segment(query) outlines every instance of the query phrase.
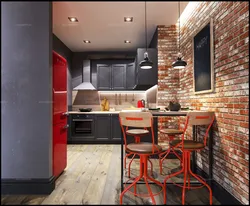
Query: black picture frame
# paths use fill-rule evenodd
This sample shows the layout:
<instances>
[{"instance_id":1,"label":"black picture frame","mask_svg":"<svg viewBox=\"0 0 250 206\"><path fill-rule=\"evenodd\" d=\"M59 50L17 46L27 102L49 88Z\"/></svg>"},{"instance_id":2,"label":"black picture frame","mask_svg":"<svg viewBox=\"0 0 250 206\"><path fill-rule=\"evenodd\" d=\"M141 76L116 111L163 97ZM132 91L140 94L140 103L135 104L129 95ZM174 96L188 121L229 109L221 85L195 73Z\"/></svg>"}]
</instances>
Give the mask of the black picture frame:
<instances>
[{"instance_id":1,"label":"black picture frame","mask_svg":"<svg viewBox=\"0 0 250 206\"><path fill-rule=\"evenodd\" d=\"M193 84L194 94L197 94L210 93L214 91L214 48L213 27L213 19L211 19L207 22L205 26L203 27L194 35L193 40Z\"/></svg>"}]
</instances>

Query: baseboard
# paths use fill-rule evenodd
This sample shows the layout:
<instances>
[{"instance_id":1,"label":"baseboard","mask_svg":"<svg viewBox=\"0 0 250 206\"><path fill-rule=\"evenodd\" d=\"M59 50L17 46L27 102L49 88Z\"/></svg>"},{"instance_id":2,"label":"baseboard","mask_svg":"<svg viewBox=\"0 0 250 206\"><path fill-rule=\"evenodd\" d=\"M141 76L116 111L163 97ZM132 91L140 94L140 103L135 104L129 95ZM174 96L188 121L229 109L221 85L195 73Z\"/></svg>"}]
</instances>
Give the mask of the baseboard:
<instances>
[{"instance_id":1,"label":"baseboard","mask_svg":"<svg viewBox=\"0 0 250 206\"><path fill-rule=\"evenodd\" d=\"M219 201L221 205L244 205L238 201L235 197L226 190L219 184L214 180L212 180L211 188L213 192L213 196ZM197 170L197 174L199 174L206 179L208 176L203 170L198 167L195 169Z\"/></svg>"},{"instance_id":2,"label":"baseboard","mask_svg":"<svg viewBox=\"0 0 250 206\"><path fill-rule=\"evenodd\" d=\"M25 180L13 179L1 179L1 194L4 195L22 195L26 194L33 195L46 195L51 193L55 188L55 181L56 179L53 175L51 178L45 179L29 179Z\"/></svg>"}]
</instances>

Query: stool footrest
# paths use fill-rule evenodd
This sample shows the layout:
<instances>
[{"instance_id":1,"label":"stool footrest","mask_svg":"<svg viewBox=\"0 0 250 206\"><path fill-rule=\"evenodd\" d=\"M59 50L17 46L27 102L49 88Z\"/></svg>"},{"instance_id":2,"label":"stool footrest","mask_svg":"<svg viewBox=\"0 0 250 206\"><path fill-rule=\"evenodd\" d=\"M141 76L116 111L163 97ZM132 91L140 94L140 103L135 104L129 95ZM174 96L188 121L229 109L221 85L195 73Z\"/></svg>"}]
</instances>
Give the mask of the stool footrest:
<instances>
[{"instance_id":1,"label":"stool footrest","mask_svg":"<svg viewBox=\"0 0 250 206\"><path fill-rule=\"evenodd\" d=\"M141 197L150 197L150 194L145 194L141 193L143 194L138 193L128 190L128 192L136 196ZM127 180L124 184L125 184L124 187L124 189L128 187L126 186L127 182L133 179L136 179L138 177L134 178L131 178ZM152 193L153 196L159 195L162 191L163 193L163 191L162 187L160 191L156 193ZM130 184L132 184L131 182ZM155 186L155 183L154 184Z\"/></svg>"}]
</instances>

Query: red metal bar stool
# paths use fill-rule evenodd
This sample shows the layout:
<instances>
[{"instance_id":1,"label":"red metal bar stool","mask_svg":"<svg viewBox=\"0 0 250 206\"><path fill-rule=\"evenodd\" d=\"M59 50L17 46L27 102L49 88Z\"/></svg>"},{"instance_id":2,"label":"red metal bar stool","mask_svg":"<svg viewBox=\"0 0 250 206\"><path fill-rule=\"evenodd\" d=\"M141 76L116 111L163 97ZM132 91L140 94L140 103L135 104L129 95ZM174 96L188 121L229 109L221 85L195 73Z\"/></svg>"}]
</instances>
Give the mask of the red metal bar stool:
<instances>
[{"instance_id":1,"label":"red metal bar stool","mask_svg":"<svg viewBox=\"0 0 250 206\"><path fill-rule=\"evenodd\" d=\"M139 155L140 159L140 172L139 176L135 177L132 184L130 184L127 188L125 184L125 189L121 192L120 199L120 204L122 204L123 195L127 192L131 192L136 196L151 197L153 204L156 204L154 197L163 191L165 193L165 189L162 183L156 180L148 175L148 159L150 155L157 154L161 152L162 148L154 143L153 119L152 113L148 112L120 112L119 115L120 124L122 129L125 146L125 149L127 152ZM124 128L128 127L143 128L149 128L152 138L152 142L145 142L133 143L127 144L127 133ZM136 192L136 183L143 178L147 188L148 192L147 194L140 194ZM161 191L157 193L153 193L149 185L148 180L150 180L161 187ZM135 191L129 191L133 186ZM126 183L132 179L130 178Z\"/></svg>"},{"instance_id":2,"label":"red metal bar stool","mask_svg":"<svg viewBox=\"0 0 250 206\"><path fill-rule=\"evenodd\" d=\"M141 141L141 137L142 137L149 134L149 132L147 128L135 129L128 129L128 127L126 127L126 134L134 137L135 143L140 143ZM128 157L132 155L132 157L129 163L128 168L128 177L130 177L130 170L132 162L134 159L136 155L135 153L129 152L129 153L125 155L124 160L124 167L126 170L126 160ZM150 159L147 160L150 162L151 168L151 176L153 173L153 165Z\"/></svg>"},{"instance_id":3,"label":"red metal bar stool","mask_svg":"<svg viewBox=\"0 0 250 206\"><path fill-rule=\"evenodd\" d=\"M183 134L183 130L179 129L163 128L163 121L164 117L161 117L160 120L160 130L159 128L160 135L162 135L167 138L168 143L170 143L170 141L173 141L176 137L176 135L180 135ZM167 150L159 154L159 158L160 174L162 174L162 168L163 162L170 153L172 153L182 162L181 156L177 154L175 150L176 148L175 146L168 144L170 145L169 146ZM177 127L180 128L180 127L181 126ZM177 149L179 150L178 147Z\"/></svg>"},{"instance_id":4,"label":"red metal bar stool","mask_svg":"<svg viewBox=\"0 0 250 206\"><path fill-rule=\"evenodd\" d=\"M210 195L209 194L210 205L212 205L212 191L210 187L202 177L192 172L190 166L190 156L191 152L195 151L199 151L205 148L207 141L208 133L213 123L215 116L213 112L204 112L200 111L202 112L189 112L187 115L184 131L183 135L181 140L174 140L170 142L170 145L181 149L183 153L182 158L182 167L180 171L174 173L167 176L164 180L164 187L166 187L166 183L169 178L176 176L182 173L184 174L184 176L183 185L178 184L174 183L176 185L183 188L182 191L182 203L184 206L185 202L185 190L188 189L196 189L205 186L208 188ZM202 125L206 127L206 133L205 131L203 142L200 142L192 140L184 140L185 133L189 124L191 126L198 125ZM190 186L190 177L192 176L196 179L202 184L204 185L201 186ZM164 204L166 204L166 195L164 195ZM188 180L188 185L187 183Z\"/></svg>"}]
</instances>

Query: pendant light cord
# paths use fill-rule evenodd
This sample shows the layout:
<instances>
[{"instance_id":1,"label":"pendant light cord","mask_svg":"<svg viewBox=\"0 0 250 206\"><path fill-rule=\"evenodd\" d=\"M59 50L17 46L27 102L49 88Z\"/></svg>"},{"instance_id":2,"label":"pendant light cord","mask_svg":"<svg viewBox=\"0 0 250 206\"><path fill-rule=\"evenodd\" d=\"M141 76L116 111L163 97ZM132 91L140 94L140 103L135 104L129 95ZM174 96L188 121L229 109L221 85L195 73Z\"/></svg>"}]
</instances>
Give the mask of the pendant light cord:
<instances>
[{"instance_id":1,"label":"pendant light cord","mask_svg":"<svg viewBox=\"0 0 250 206\"><path fill-rule=\"evenodd\" d=\"M146 49L146 53L147 51L147 25L146 12L146 0L145 2L145 37Z\"/></svg>"},{"instance_id":2,"label":"pendant light cord","mask_svg":"<svg viewBox=\"0 0 250 206\"><path fill-rule=\"evenodd\" d=\"M180 52L180 2L179 0L178 4L179 18L179 54Z\"/></svg>"}]
</instances>

